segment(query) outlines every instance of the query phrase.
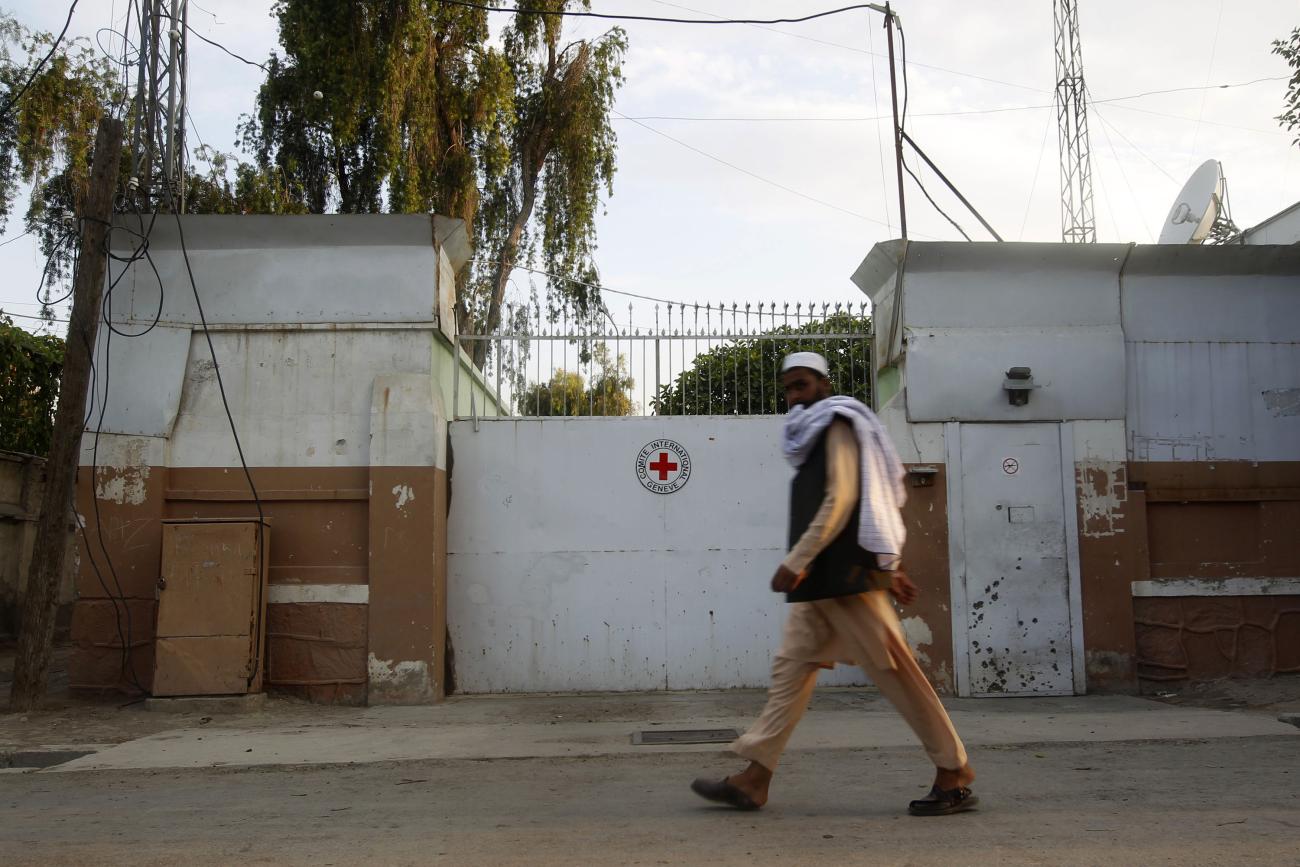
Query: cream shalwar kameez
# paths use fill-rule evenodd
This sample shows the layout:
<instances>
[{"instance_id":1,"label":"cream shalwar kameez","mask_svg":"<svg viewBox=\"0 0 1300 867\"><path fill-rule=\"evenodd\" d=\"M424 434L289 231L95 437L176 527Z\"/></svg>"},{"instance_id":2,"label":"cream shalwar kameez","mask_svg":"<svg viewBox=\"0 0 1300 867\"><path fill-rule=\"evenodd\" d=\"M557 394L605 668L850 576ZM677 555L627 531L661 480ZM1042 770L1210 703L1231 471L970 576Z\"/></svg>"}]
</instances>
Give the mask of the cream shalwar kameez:
<instances>
[{"instance_id":1,"label":"cream shalwar kameez","mask_svg":"<svg viewBox=\"0 0 1300 867\"><path fill-rule=\"evenodd\" d=\"M946 712L910 650L887 590L813 601L790 603L781 645L773 659L772 680L765 709L753 726L730 746L733 752L774 772L786 746L809 701L820 669L836 662L859 665L917 735L933 763L939 768L958 769L967 763L966 751ZM827 493L813 521L786 558L785 565L796 574L802 574L819 553L844 530L860 495L858 443L848 422L836 419L827 432Z\"/></svg>"}]
</instances>

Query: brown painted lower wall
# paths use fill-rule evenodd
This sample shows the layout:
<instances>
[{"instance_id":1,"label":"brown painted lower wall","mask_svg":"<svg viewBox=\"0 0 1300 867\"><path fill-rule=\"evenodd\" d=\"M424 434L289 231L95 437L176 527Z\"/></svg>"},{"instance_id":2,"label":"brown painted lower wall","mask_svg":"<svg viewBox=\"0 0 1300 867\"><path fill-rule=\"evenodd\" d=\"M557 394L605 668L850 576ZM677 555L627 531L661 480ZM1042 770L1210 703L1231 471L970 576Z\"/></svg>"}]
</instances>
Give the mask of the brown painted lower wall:
<instances>
[{"instance_id":1,"label":"brown painted lower wall","mask_svg":"<svg viewBox=\"0 0 1300 867\"><path fill-rule=\"evenodd\" d=\"M365 704L367 696L367 674L368 606L356 604L312 603L290 603L268 605L267 660L268 679L274 689L321 703L356 705Z\"/></svg>"},{"instance_id":2,"label":"brown painted lower wall","mask_svg":"<svg viewBox=\"0 0 1300 867\"><path fill-rule=\"evenodd\" d=\"M931 639L918 645L918 660L938 692L949 695L955 693L955 676L953 670L953 644L950 607L951 589L949 571L946 469L940 463L932 485L914 488L909 480L908 499L902 511L907 533L904 555L904 567L920 591L917 601L899 614L906 622L919 617Z\"/></svg>"},{"instance_id":3,"label":"brown painted lower wall","mask_svg":"<svg viewBox=\"0 0 1300 867\"><path fill-rule=\"evenodd\" d=\"M359 704L369 700L367 655L375 643L394 667L411 659L422 660L436 677L419 696L429 700L441 694L442 650L445 640L445 474L429 467L252 468L263 510L272 527L269 572L272 585L368 584L371 604L379 603L377 628L371 621L371 605L315 602L268 605L267 687L321 702ZM94 498L90 469L82 468L78 475L77 510L87 521L71 630L76 649L70 664L71 685L81 690L136 692L151 689L157 589L161 563L161 520L168 518L220 518L256 516L257 510L241 468L100 467L101 498ZM399 510L389 490L398 483L414 487L414 497ZM378 552L371 551L371 539L382 540Z\"/></svg>"},{"instance_id":4,"label":"brown painted lower wall","mask_svg":"<svg viewBox=\"0 0 1300 867\"><path fill-rule=\"evenodd\" d=\"M1142 493L1129 490L1126 465L1121 462L1087 462L1076 464L1076 489L1078 508L1080 582L1083 620L1086 684L1087 692L1133 693L1137 691L1136 662L1131 585L1135 572L1143 568L1145 553L1144 499Z\"/></svg>"},{"instance_id":5,"label":"brown painted lower wall","mask_svg":"<svg viewBox=\"0 0 1300 867\"><path fill-rule=\"evenodd\" d=\"M1300 574L1300 462L1199 461L1195 462L1134 462L1129 465L1130 480L1144 491L1148 555L1132 579L1156 582L1240 578L1292 578ZM1138 673L1143 691L1168 688L1169 683L1204 681L1228 677L1263 677L1300 670L1300 596L1147 596L1133 600Z\"/></svg>"},{"instance_id":6,"label":"brown painted lower wall","mask_svg":"<svg viewBox=\"0 0 1300 867\"><path fill-rule=\"evenodd\" d=\"M1300 672L1300 596L1207 597L1155 597L1134 599L1139 678L1144 692L1167 689L1172 684L1212 680L1229 677L1268 677L1276 674Z\"/></svg>"}]
</instances>

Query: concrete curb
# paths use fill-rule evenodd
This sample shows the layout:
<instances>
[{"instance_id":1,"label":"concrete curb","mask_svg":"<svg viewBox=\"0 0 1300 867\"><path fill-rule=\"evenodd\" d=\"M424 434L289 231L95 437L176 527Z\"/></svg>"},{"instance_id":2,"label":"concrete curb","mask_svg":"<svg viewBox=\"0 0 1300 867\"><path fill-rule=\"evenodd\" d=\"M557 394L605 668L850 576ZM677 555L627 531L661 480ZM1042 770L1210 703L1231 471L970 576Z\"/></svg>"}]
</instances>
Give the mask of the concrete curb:
<instances>
[{"instance_id":1,"label":"concrete curb","mask_svg":"<svg viewBox=\"0 0 1300 867\"><path fill-rule=\"evenodd\" d=\"M491 760L533 758L569 758L687 752L718 753L726 744L639 746L633 743L635 733L657 726L674 729L745 729L752 720L735 716L585 721L527 719L519 722L489 722L480 716L466 717L456 707L373 708L345 720L317 723L305 721L254 728L225 725L184 728L131 741L49 768L50 773L108 770L323 765L433 760ZM1300 728L1257 715L1170 706L1138 699L1108 697L1088 700L1068 699L1027 702L963 702L950 713L967 746L974 749L1083 743L1205 740L1259 737L1300 737ZM880 707L808 712L791 742L791 750L917 748L914 736L893 709Z\"/></svg>"}]
</instances>

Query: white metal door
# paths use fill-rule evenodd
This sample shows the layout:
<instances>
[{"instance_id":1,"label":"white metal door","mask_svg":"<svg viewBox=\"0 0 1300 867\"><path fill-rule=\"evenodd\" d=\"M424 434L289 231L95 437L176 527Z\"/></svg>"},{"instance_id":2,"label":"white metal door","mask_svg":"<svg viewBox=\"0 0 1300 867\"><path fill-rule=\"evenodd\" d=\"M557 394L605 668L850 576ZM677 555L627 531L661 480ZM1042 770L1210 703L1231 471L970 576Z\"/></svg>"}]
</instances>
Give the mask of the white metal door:
<instances>
[{"instance_id":1,"label":"white metal door","mask_svg":"<svg viewBox=\"0 0 1300 867\"><path fill-rule=\"evenodd\" d=\"M454 462L448 547L448 626L454 650L457 690L463 693L699 689L766 686L787 609L783 597L769 591L770 574L785 555L790 469L779 453L782 418L677 417L505 420L456 421L449 428ZM669 494L644 483L640 470L648 470L651 482L672 482L684 455L689 457L689 480ZM839 666L818 678L822 684L846 685L866 682L857 667ZM666 453L657 444L669 439L684 452Z\"/></svg>"},{"instance_id":2,"label":"white metal door","mask_svg":"<svg viewBox=\"0 0 1300 867\"><path fill-rule=\"evenodd\" d=\"M1011 694L1068 695L1074 692L1068 547L1065 504L1060 426L1056 424L960 424L960 519L964 553L965 623L970 695Z\"/></svg>"}]
</instances>

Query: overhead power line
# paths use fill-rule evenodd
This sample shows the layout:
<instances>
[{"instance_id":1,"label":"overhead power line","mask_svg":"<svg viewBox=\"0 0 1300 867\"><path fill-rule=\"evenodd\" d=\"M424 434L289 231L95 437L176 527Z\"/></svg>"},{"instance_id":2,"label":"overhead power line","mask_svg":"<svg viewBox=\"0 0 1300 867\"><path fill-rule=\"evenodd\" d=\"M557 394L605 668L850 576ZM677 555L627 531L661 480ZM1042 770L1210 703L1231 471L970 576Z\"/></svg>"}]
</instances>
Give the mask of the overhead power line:
<instances>
[{"instance_id":1,"label":"overhead power line","mask_svg":"<svg viewBox=\"0 0 1300 867\"><path fill-rule=\"evenodd\" d=\"M887 60L888 55L875 52L871 46L867 49L797 33L793 33L771 27L758 26L757 29L792 38L837 48L847 51ZM1042 93L1051 92L1041 88L992 78L976 74L934 65L911 61L912 65L953 75L1024 90ZM657 4L710 16L716 18L723 18L723 16L664 0L654 0Z\"/></svg>"},{"instance_id":2,"label":"overhead power line","mask_svg":"<svg viewBox=\"0 0 1300 867\"><path fill-rule=\"evenodd\" d=\"M44 322L51 322L68 323L70 320L57 318L47 318L40 316L35 316L11 312L6 310L0 309L0 317L13 317Z\"/></svg>"},{"instance_id":3,"label":"overhead power line","mask_svg":"<svg viewBox=\"0 0 1300 867\"><path fill-rule=\"evenodd\" d=\"M678 24L705 25L759 25L800 23L854 11L872 9L874 4L857 4L818 12L798 17L763 19L691 18L682 18L561 10L536 10L497 6L468 2L464 0L437 0L440 4L457 6L491 12L518 14L533 14L551 17L638 21Z\"/></svg>"},{"instance_id":4,"label":"overhead power line","mask_svg":"<svg viewBox=\"0 0 1300 867\"><path fill-rule=\"evenodd\" d=\"M640 121L725 122L769 122L864 123L891 119L891 115L859 116L836 117L832 116L714 116L654 115L625 115L623 119ZM1287 76L1278 76L1255 79L1245 82L1155 90L1100 99L1089 97L1089 104L1113 104L1153 96L1192 91L1239 88L1263 83L1289 80ZM940 112L908 112L908 118L966 116L1051 109L1056 107L1053 103L1038 104ZM1196 122L1197 119L1168 114L1162 116ZM1231 127L1258 132L1273 132L1245 127ZM1117 105L1114 107L1138 110L1132 107ZM909 66L919 66L913 61L909 61Z\"/></svg>"},{"instance_id":5,"label":"overhead power line","mask_svg":"<svg viewBox=\"0 0 1300 867\"><path fill-rule=\"evenodd\" d=\"M189 33L195 36L202 41L221 50L233 58L242 62L245 64L259 68L265 71L269 71L266 65L249 59L235 52L218 42L205 36L187 24L186 29Z\"/></svg>"},{"instance_id":6,"label":"overhead power line","mask_svg":"<svg viewBox=\"0 0 1300 867\"><path fill-rule=\"evenodd\" d=\"M632 119L615 110L616 114L655 134L697 154L790 194L865 221L874 223L892 230L892 226L887 222L848 209L808 194L737 165L644 123Z\"/></svg>"}]
</instances>

